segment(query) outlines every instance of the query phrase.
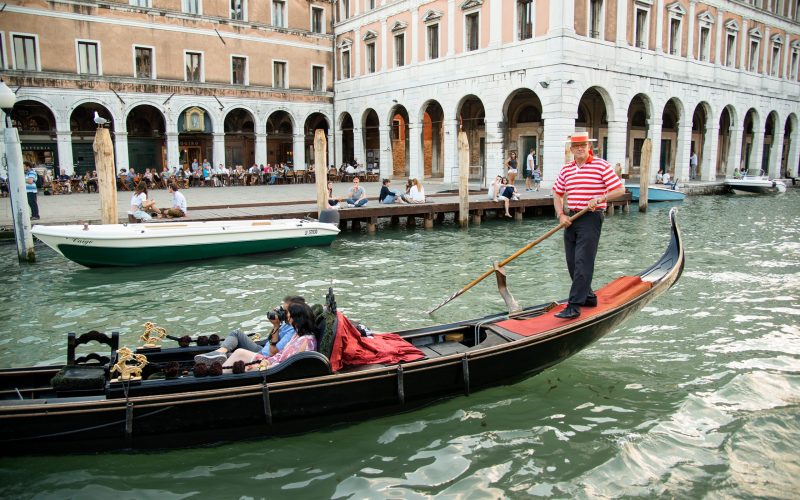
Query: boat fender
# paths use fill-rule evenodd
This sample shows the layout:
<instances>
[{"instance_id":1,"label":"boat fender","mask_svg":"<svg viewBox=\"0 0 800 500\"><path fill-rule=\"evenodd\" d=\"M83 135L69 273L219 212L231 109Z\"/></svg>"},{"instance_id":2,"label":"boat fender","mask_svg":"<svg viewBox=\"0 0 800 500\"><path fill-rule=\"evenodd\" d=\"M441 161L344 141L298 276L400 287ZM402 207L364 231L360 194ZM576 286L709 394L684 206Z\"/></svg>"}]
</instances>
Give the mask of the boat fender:
<instances>
[{"instance_id":1,"label":"boat fender","mask_svg":"<svg viewBox=\"0 0 800 500\"><path fill-rule=\"evenodd\" d=\"M398 399L401 407L403 407L405 402L404 385L404 376L403 367L400 363L397 367L397 385Z\"/></svg>"},{"instance_id":2,"label":"boat fender","mask_svg":"<svg viewBox=\"0 0 800 500\"><path fill-rule=\"evenodd\" d=\"M466 396L470 396L470 384L469 367L469 363L467 355L465 354L462 359L462 369L464 384L464 392Z\"/></svg>"},{"instance_id":3,"label":"boat fender","mask_svg":"<svg viewBox=\"0 0 800 500\"><path fill-rule=\"evenodd\" d=\"M339 224L340 220L340 215L338 211L330 209L324 209L320 214L319 218L319 222L324 223Z\"/></svg>"}]
</instances>

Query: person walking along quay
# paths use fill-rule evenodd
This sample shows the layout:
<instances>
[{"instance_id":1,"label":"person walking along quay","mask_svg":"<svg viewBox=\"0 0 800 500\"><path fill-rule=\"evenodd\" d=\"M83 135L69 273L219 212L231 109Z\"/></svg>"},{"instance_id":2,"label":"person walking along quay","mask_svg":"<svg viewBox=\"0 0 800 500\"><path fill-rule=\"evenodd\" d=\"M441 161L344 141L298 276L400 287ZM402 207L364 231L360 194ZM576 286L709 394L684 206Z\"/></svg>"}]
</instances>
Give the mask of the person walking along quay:
<instances>
[{"instance_id":1,"label":"person walking along quay","mask_svg":"<svg viewBox=\"0 0 800 500\"><path fill-rule=\"evenodd\" d=\"M30 163L25 162L25 176L27 200L31 211L31 219L36 221L40 219L37 197L37 193L38 189L37 184L38 176Z\"/></svg>"},{"instance_id":2,"label":"person walking along quay","mask_svg":"<svg viewBox=\"0 0 800 500\"><path fill-rule=\"evenodd\" d=\"M563 166L552 188L555 212L560 223L566 226L564 236L566 260L572 284L570 289L568 306L555 316L564 319L572 319L580 317L580 306L592 307L597 305L597 298L591 287L594 270L595 259L603 222L603 211L607 206L607 202L624 195L625 189L620 179L614 172L610 164L601 158L595 158L590 152L588 143L596 141L584 133L576 133L571 136L569 142L574 161ZM588 206L590 211L570 223L570 217ZM569 213L564 213L564 199L566 195Z\"/></svg>"}]
</instances>

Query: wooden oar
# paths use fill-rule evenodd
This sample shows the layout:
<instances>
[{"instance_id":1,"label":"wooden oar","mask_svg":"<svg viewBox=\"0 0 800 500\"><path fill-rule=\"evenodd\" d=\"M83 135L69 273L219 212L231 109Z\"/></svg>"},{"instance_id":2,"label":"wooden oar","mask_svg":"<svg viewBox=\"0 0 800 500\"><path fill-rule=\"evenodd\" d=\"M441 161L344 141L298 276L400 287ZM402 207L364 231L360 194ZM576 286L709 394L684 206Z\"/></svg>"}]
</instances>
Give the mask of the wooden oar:
<instances>
[{"instance_id":1,"label":"wooden oar","mask_svg":"<svg viewBox=\"0 0 800 500\"><path fill-rule=\"evenodd\" d=\"M499 267L503 267L518 257L554 234L567 225L565 223L561 223L535 240L521 248L498 264ZM429 315L464 293L487 277L494 273L494 268L487 270L487 271L448 298L436 307L428 312ZM569 218L570 223L585 214L590 209L586 207L574 215Z\"/></svg>"}]
</instances>

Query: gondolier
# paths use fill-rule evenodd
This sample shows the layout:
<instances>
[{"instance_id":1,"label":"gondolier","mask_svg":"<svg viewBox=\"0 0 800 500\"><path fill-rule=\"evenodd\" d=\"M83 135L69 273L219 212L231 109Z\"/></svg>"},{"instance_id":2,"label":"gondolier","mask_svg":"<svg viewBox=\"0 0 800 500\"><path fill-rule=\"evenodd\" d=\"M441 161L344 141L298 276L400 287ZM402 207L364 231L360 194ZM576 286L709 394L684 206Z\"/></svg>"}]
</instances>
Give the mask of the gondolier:
<instances>
[{"instance_id":1,"label":"gondolier","mask_svg":"<svg viewBox=\"0 0 800 500\"><path fill-rule=\"evenodd\" d=\"M563 166L552 188L556 216L566 227L564 238L566 259L569 273L572 280L568 306L555 316L564 319L577 318L580 314L580 306L592 307L597 305L597 299L591 287L595 259L603 222L603 211L607 206L607 202L623 195L625 191L624 186L608 162L600 158L595 158L590 152L589 143L597 140L590 139L587 133L574 133L568 142L575 161ZM587 207L591 210L571 223L570 216ZM564 196L566 196L569 213L564 211Z\"/></svg>"}]
</instances>

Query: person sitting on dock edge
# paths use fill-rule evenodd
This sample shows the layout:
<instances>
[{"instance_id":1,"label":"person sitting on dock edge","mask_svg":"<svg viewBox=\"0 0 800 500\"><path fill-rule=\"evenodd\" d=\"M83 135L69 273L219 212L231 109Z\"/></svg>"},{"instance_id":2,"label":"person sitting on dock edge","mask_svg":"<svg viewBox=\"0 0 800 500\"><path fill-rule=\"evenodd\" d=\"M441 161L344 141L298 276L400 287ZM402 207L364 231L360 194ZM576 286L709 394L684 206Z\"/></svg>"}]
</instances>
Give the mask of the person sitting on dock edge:
<instances>
[{"instance_id":1,"label":"person sitting on dock edge","mask_svg":"<svg viewBox=\"0 0 800 500\"><path fill-rule=\"evenodd\" d=\"M349 191L347 196L345 200L343 200L349 208L361 207L367 203L367 199L365 189L359 185L359 178L354 176L353 180L353 184Z\"/></svg>"},{"instance_id":2,"label":"person sitting on dock edge","mask_svg":"<svg viewBox=\"0 0 800 500\"><path fill-rule=\"evenodd\" d=\"M163 210L161 216L170 218L185 217L188 212L186 199L182 193L180 193L177 183L174 182L169 184L169 193L172 194L172 207L168 209Z\"/></svg>"}]
</instances>

